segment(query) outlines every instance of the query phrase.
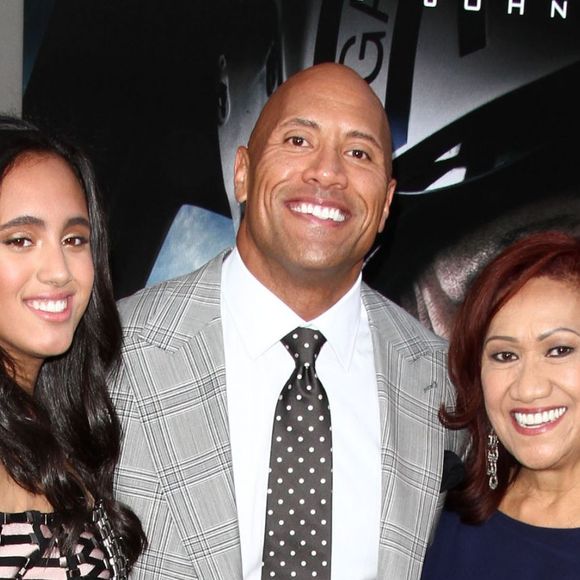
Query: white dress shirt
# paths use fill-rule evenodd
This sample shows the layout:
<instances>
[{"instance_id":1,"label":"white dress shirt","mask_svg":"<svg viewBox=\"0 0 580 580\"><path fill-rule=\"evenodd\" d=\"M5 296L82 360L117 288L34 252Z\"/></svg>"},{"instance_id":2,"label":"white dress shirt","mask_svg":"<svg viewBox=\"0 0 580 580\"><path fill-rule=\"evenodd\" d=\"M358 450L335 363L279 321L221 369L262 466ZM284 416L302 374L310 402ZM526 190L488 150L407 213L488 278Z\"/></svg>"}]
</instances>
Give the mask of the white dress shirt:
<instances>
[{"instance_id":1,"label":"white dress shirt","mask_svg":"<svg viewBox=\"0 0 580 580\"><path fill-rule=\"evenodd\" d=\"M372 343L367 316L360 297L361 277L341 300L320 316L307 323L258 281L246 268L238 252L234 250L226 259L223 266L221 305L225 350L227 396L236 501L238 512L244 580L260 580L265 520L269 459L274 412L279 394L294 369L293 361L279 340L298 325L319 329L327 337L316 362L317 373L328 395L333 433L332 580L371 580L377 576L381 500L380 425L378 398Z\"/></svg>"}]
</instances>

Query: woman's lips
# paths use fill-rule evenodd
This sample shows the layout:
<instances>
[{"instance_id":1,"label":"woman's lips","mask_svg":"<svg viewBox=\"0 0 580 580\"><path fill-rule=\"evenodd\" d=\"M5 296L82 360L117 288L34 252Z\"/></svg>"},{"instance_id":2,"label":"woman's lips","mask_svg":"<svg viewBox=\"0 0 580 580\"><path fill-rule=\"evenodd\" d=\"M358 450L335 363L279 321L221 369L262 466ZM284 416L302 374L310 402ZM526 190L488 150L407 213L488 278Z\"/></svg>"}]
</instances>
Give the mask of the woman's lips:
<instances>
[{"instance_id":1,"label":"woman's lips","mask_svg":"<svg viewBox=\"0 0 580 580\"><path fill-rule=\"evenodd\" d=\"M523 434L541 434L555 427L560 421L567 411L567 407L563 406L560 406L547 409L517 409L510 412L517 431Z\"/></svg>"},{"instance_id":2,"label":"woman's lips","mask_svg":"<svg viewBox=\"0 0 580 580\"><path fill-rule=\"evenodd\" d=\"M28 308L40 317L50 321L66 321L70 316L72 308L72 295L67 295L67 296L55 298L35 298L27 299L24 301Z\"/></svg>"}]
</instances>

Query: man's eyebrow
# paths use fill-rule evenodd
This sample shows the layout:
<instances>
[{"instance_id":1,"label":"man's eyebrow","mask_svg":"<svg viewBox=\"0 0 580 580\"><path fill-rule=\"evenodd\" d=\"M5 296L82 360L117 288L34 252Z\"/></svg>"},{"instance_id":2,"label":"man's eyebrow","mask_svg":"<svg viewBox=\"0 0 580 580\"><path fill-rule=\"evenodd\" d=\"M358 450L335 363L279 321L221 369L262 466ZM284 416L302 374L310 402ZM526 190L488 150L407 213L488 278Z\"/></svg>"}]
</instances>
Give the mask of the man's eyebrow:
<instances>
[{"instance_id":1,"label":"man's eyebrow","mask_svg":"<svg viewBox=\"0 0 580 580\"><path fill-rule=\"evenodd\" d=\"M347 136L353 138L362 139L370 142L376 147L382 150L384 148L380 144L378 140L372 135L358 130L352 130L347 133Z\"/></svg>"},{"instance_id":2,"label":"man's eyebrow","mask_svg":"<svg viewBox=\"0 0 580 580\"><path fill-rule=\"evenodd\" d=\"M281 124L282 127L291 126L300 126L318 130L320 126L317 122L305 118L295 117L286 121ZM382 150L383 148L378 140L372 134L357 130L352 130L347 133L347 137L361 139L365 140L371 143L376 147Z\"/></svg>"},{"instance_id":3,"label":"man's eyebrow","mask_svg":"<svg viewBox=\"0 0 580 580\"><path fill-rule=\"evenodd\" d=\"M26 226L39 226L44 227L46 223L42 220L33 216L23 215L24 216L19 216L1 225L0 226L0 231L3 231L13 227Z\"/></svg>"},{"instance_id":4,"label":"man's eyebrow","mask_svg":"<svg viewBox=\"0 0 580 580\"><path fill-rule=\"evenodd\" d=\"M318 129L320 128L319 124L312 120L307 119L298 117L296 117L287 120L281 124L282 127L289 126L299 126L306 127L314 129Z\"/></svg>"}]
</instances>

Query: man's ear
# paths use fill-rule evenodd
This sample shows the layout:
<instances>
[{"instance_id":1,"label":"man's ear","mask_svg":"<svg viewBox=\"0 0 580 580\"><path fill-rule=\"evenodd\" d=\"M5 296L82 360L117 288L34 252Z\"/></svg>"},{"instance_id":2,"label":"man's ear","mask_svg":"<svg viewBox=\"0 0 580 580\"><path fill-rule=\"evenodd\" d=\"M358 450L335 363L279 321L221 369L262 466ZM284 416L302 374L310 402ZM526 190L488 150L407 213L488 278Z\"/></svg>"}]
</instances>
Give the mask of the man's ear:
<instances>
[{"instance_id":1,"label":"man's ear","mask_svg":"<svg viewBox=\"0 0 580 580\"><path fill-rule=\"evenodd\" d=\"M241 146L237 148L234 167L234 190L236 199L240 204L245 202L247 198L247 192L249 168L249 153L247 147Z\"/></svg>"},{"instance_id":2,"label":"man's ear","mask_svg":"<svg viewBox=\"0 0 580 580\"><path fill-rule=\"evenodd\" d=\"M393 198L397 183L395 179L391 178L387 185L387 193L383 210L383 214L380 222L378 231L379 233L383 231L385 226L386 220L389 214L389 209Z\"/></svg>"}]
</instances>

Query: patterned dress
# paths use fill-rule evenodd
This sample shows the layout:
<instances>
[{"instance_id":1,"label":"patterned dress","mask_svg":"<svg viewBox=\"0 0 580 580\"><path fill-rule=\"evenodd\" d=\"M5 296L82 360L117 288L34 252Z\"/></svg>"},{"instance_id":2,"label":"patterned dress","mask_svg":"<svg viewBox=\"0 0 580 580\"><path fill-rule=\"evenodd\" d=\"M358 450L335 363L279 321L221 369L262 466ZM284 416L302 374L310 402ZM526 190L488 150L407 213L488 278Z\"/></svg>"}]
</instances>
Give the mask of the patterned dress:
<instances>
[{"instance_id":1,"label":"patterned dress","mask_svg":"<svg viewBox=\"0 0 580 580\"><path fill-rule=\"evenodd\" d=\"M119 548L118 540L113 533L104 509L99 503L93 513L93 524L82 533L77 544L74 556L67 557L61 556L58 548L51 535L49 525L59 516L35 511L30 511L19 513L0 513L0 579L45 580L64 580L72 578L84 578L118 580L125 580L127 572L125 560Z\"/></svg>"}]
</instances>

